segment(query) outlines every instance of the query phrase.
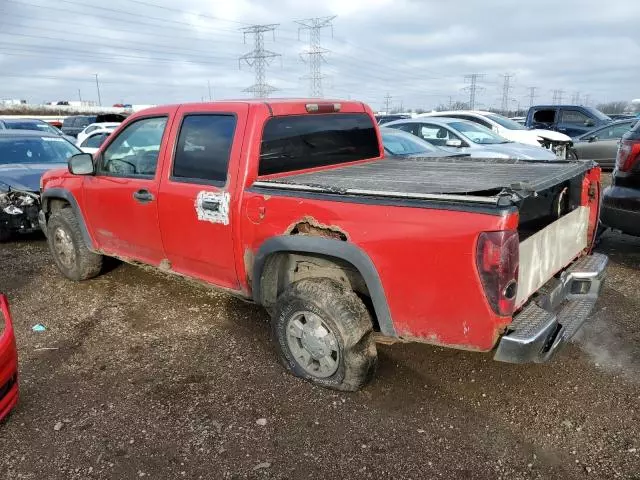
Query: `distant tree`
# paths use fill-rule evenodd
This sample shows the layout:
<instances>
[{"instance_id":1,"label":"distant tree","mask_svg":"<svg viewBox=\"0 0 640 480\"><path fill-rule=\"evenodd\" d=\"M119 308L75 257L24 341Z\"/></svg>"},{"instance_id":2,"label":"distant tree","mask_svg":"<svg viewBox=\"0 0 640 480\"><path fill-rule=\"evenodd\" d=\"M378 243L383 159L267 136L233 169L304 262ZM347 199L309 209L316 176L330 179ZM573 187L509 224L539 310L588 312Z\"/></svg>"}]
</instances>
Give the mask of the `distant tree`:
<instances>
[{"instance_id":1,"label":"distant tree","mask_svg":"<svg viewBox=\"0 0 640 480\"><path fill-rule=\"evenodd\" d=\"M599 104L596 107L597 109L606 114L619 114L623 113L627 110L629 106L629 102L625 101L615 101Z\"/></svg>"},{"instance_id":2,"label":"distant tree","mask_svg":"<svg viewBox=\"0 0 640 480\"><path fill-rule=\"evenodd\" d=\"M469 110L469 105L465 102L457 101L452 104L451 105L450 109L448 106L447 109L455 110Z\"/></svg>"},{"instance_id":3,"label":"distant tree","mask_svg":"<svg viewBox=\"0 0 640 480\"><path fill-rule=\"evenodd\" d=\"M422 114L427 112L427 110L421 108L417 108L416 110L415 108L415 113L418 114Z\"/></svg>"}]
</instances>

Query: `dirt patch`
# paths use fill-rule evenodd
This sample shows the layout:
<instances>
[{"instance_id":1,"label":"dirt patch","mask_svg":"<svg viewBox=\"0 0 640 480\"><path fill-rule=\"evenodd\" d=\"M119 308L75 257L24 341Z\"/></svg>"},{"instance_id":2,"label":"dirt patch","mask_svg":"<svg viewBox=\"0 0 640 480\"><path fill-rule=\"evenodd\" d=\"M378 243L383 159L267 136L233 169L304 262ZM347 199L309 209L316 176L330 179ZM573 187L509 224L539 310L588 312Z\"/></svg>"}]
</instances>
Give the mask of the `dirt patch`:
<instances>
[{"instance_id":1,"label":"dirt patch","mask_svg":"<svg viewBox=\"0 0 640 480\"><path fill-rule=\"evenodd\" d=\"M488 355L413 344L379 345L380 365L376 380L360 393L342 394L314 387L285 373L274 353L266 314L260 308L180 279L122 264L92 281L75 283L62 279L51 262L44 241L38 238L0 245L0 285L9 292L15 318L20 360L21 399L17 409L0 428L0 477L5 478L88 479L191 478L195 479L254 478L414 478L526 479L640 478L639 385L623 371L637 365L640 328L637 321L638 244L614 236L602 242L600 249L612 254L611 283L606 285L596 316L579 342L567 346L551 364L518 366L496 363ZM604 340L610 353L625 352L621 367L605 368L585 345ZM33 333L31 325L44 323L47 332Z\"/></svg>"}]
</instances>

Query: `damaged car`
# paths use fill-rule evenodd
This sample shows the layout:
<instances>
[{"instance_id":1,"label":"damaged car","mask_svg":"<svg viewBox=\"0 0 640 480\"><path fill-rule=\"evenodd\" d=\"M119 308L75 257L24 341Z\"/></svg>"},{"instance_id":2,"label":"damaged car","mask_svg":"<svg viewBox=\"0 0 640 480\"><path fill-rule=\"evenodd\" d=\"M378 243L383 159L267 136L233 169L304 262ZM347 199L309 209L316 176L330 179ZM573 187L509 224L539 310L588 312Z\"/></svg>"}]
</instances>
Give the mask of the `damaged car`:
<instances>
[{"instance_id":1,"label":"damaged car","mask_svg":"<svg viewBox=\"0 0 640 480\"><path fill-rule=\"evenodd\" d=\"M6 241L15 233L28 233L39 230L38 217L40 206L40 195L39 191L40 179L43 173L50 169L64 167L69 157L81 152L76 146L58 135L36 131L18 130L1 130L0 135L0 241Z\"/></svg>"},{"instance_id":2,"label":"damaged car","mask_svg":"<svg viewBox=\"0 0 640 480\"><path fill-rule=\"evenodd\" d=\"M476 110L469 110L467 111L451 111L437 112L420 115L421 116L430 116L454 118L469 121L483 126L490 129L495 133L511 141L533 146L540 146L554 153L557 158L562 160L567 159L577 160L573 147L573 143L570 137L562 133L550 130L540 129L530 129L517 122L496 113Z\"/></svg>"}]
</instances>

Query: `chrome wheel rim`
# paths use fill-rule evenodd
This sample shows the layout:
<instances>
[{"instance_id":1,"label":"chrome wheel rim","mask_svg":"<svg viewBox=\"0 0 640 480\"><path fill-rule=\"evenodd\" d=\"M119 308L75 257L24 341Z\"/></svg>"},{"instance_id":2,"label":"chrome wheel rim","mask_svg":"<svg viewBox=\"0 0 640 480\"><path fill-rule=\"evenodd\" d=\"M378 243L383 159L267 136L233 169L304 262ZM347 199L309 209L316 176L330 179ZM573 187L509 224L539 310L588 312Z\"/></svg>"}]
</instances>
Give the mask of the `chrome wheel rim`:
<instances>
[{"instance_id":1,"label":"chrome wheel rim","mask_svg":"<svg viewBox=\"0 0 640 480\"><path fill-rule=\"evenodd\" d=\"M317 315L308 311L295 312L290 318L286 330L286 335L288 346L296 361L308 374L321 378L331 377L338 369L340 358L339 346L336 336L322 319Z\"/></svg>"},{"instance_id":2,"label":"chrome wheel rim","mask_svg":"<svg viewBox=\"0 0 640 480\"><path fill-rule=\"evenodd\" d=\"M62 228L58 227L54 232L53 237L53 246L60 263L67 268L71 268L75 265L76 255L74 246L70 235Z\"/></svg>"}]
</instances>

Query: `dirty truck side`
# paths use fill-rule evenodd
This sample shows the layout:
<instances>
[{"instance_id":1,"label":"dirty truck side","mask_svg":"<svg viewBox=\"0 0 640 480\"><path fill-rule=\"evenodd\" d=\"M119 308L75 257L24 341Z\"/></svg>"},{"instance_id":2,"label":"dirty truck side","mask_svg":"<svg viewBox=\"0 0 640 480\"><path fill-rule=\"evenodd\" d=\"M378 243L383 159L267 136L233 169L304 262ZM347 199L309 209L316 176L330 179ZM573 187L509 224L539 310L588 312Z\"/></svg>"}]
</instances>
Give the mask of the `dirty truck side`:
<instances>
[{"instance_id":1,"label":"dirty truck side","mask_svg":"<svg viewBox=\"0 0 640 480\"><path fill-rule=\"evenodd\" d=\"M375 339L421 342L483 352L493 351L495 359L510 362L545 362L585 321L598 296L607 258L590 252L599 215L599 168L584 162L525 162L483 159L413 159L385 157L371 110L361 103L277 100L190 104L158 107L137 113L126 120L93 157L83 154L70 158L68 170L49 171L43 178L41 222L57 267L71 280L84 280L99 274L105 255L191 277L260 303L270 312L274 342L282 362L292 373L326 387L355 391L372 377L377 361Z\"/></svg>"}]
</instances>

